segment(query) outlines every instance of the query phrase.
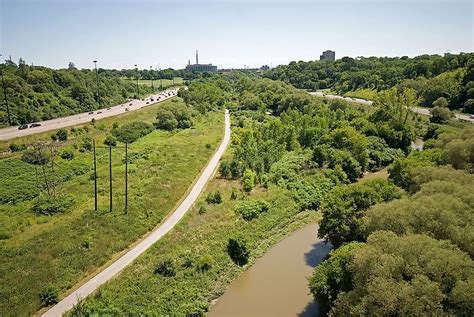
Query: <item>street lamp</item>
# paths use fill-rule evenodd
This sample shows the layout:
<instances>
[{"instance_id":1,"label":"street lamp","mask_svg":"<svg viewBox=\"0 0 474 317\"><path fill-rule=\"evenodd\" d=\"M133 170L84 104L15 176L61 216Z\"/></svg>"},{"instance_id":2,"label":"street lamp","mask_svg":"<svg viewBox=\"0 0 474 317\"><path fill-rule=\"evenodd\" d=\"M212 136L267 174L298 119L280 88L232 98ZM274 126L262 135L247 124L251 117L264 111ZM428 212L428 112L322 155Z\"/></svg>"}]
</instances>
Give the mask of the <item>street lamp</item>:
<instances>
[{"instance_id":1,"label":"street lamp","mask_svg":"<svg viewBox=\"0 0 474 317\"><path fill-rule=\"evenodd\" d=\"M137 64L135 64L136 72L136 82L137 94L137 98L140 99L139 90L139 80L138 69Z\"/></svg>"},{"instance_id":2,"label":"street lamp","mask_svg":"<svg viewBox=\"0 0 474 317\"><path fill-rule=\"evenodd\" d=\"M152 88L152 92L154 91L153 80L153 76L154 78L152 70L152 66L150 66L151 81Z\"/></svg>"},{"instance_id":3,"label":"street lamp","mask_svg":"<svg viewBox=\"0 0 474 317\"><path fill-rule=\"evenodd\" d=\"M3 71L2 67L0 67L0 72L2 80L2 84L4 93L4 97L7 110L8 121L10 126L12 125L10 112L9 107L8 99L7 97L6 86L4 78ZM4 55L0 54L0 57Z\"/></svg>"},{"instance_id":4,"label":"street lamp","mask_svg":"<svg viewBox=\"0 0 474 317\"><path fill-rule=\"evenodd\" d=\"M99 82L97 66L97 60L94 60L93 62L95 65L96 81L97 90L96 95L96 101L98 104L100 110L100 103L99 86Z\"/></svg>"}]
</instances>

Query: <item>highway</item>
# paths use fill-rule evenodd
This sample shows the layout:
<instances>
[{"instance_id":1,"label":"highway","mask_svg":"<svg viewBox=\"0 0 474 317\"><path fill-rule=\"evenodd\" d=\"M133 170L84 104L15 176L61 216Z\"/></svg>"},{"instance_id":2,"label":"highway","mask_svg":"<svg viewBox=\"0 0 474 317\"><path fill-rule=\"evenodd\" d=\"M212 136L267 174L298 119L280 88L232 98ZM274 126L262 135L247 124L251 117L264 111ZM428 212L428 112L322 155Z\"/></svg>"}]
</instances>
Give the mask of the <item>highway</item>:
<instances>
[{"instance_id":1,"label":"highway","mask_svg":"<svg viewBox=\"0 0 474 317\"><path fill-rule=\"evenodd\" d=\"M152 104L158 102L164 101L177 95L178 88L172 88L150 96L142 100L133 100L108 108L99 109L90 114L87 112L69 116L38 122L42 126L34 127L28 127L27 129L19 130L17 126L0 129L0 140L6 140L48 131L85 123L90 122L93 118L97 120L122 114L128 111L134 111Z\"/></svg>"},{"instance_id":2,"label":"highway","mask_svg":"<svg viewBox=\"0 0 474 317\"><path fill-rule=\"evenodd\" d=\"M226 109L225 114L225 122L223 139L219 147L210 160L189 193L176 209L162 224L157 227L148 235L123 255L98 274L90 279L77 289L59 302L41 316L45 317L61 316L77 304L79 299L83 299L96 290L101 285L107 282L120 272L174 227L192 206L217 168L218 164L230 141L231 130L230 129L230 118L229 113Z\"/></svg>"},{"instance_id":3,"label":"highway","mask_svg":"<svg viewBox=\"0 0 474 317\"><path fill-rule=\"evenodd\" d=\"M322 92L316 91L318 92L309 92L309 94L314 96L331 99L339 99L344 100L350 102L362 104L367 105L372 105L373 101L358 98L346 97L341 96L337 95L327 94ZM427 115L430 116L430 110L426 108L418 107L412 107L411 109L412 111L423 115ZM456 119L468 122L474 123L474 117L472 118L471 119L469 115L459 114L456 113L455 116Z\"/></svg>"}]
</instances>

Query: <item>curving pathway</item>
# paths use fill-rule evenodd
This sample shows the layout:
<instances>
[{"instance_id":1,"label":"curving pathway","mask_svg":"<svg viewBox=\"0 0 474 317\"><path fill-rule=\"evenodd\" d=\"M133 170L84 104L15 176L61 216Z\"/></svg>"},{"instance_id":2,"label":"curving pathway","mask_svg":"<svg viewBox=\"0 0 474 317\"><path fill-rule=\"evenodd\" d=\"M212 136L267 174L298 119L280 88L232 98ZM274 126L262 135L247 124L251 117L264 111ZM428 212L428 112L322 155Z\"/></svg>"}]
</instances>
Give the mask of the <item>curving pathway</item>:
<instances>
[{"instance_id":1,"label":"curving pathway","mask_svg":"<svg viewBox=\"0 0 474 317\"><path fill-rule=\"evenodd\" d=\"M60 316L72 308L81 299L83 299L93 292L101 285L107 282L120 272L174 227L192 206L204 188L208 181L213 175L218 165L219 161L227 147L230 141L230 117L227 109L225 112L225 120L224 137L219 147L210 160L189 193L173 213L159 226L155 229L135 246L114 262L98 274L89 280L42 315L44 317Z\"/></svg>"}]
</instances>

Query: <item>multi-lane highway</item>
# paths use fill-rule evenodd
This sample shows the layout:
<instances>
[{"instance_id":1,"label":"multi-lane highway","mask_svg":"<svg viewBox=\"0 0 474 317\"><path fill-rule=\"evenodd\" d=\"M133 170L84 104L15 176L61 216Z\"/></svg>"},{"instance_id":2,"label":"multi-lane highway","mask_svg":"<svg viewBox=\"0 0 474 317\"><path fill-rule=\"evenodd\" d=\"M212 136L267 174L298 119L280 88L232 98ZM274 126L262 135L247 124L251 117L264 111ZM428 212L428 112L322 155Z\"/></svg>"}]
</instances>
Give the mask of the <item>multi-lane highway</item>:
<instances>
[{"instance_id":1,"label":"multi-lane highway","mask_svg":"<svg viewBox=\"0 0 474 317\"><path fill-rule=\"evenodd\" d=\"M315 92L310 92L311 95L330 99L339 99L351 102L367 105L372 105L373 101L358 98L346 97L324 93L319 91ZM459 114L455 114L456 119L469 122L474 123L474 117L469 115ZM410 109L414 112L425 115L431 115L430 110L426 108L417 107L413 107Z\"/></svg>"},{"instance_id":2,"label":"multi-lane highway","mask_svg":"<svg viewBox=\"0 0 474 317\"><path fill-rule=\"evenodd\" d=\"M39 122L40 126L35 127L31 127L31 124L25 129L20 130L18 126L0 129L0 140L7 140L19 137L71 126L89 122L93 119L97 120L108 117L114 116L145 107L157 102L160 102L173 97L177 95L178 88L172 88L150 96L142 100L133 100L109 108L105 108L94 111L91 113L82 113L65 117Z\"/></svg>"}]
</instances>

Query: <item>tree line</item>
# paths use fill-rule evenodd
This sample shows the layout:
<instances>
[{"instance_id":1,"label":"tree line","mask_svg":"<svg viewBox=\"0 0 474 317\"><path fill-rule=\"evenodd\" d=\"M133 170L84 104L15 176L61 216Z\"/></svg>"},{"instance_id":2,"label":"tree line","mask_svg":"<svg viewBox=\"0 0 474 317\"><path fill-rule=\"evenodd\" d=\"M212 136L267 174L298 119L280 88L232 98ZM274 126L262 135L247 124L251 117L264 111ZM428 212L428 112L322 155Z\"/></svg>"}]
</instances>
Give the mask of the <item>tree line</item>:
<instances>
[{"instance_id":1,"label":"tree line","mask_svg":"<svg viewBox=\"0 0 474 317\"><path fill-rule=\"evenodd\" d=\"M474 113L474 53L461 53L461 54L429 55L423 55L412 58L406 57L360 57L356 58L344 57L334 62L326 61L292 62L288 65L282 65L265 72L264 76L268 78L285 81L301 89L315 90L320 89L330 89L339 94L343 94L354 91L366 90L378 92L394 87L411 88L415 90L421 105L431 107L436 99L442 97L446 98L451 109L464 109L465 112Z\"/></svg>"}]
</instances>

